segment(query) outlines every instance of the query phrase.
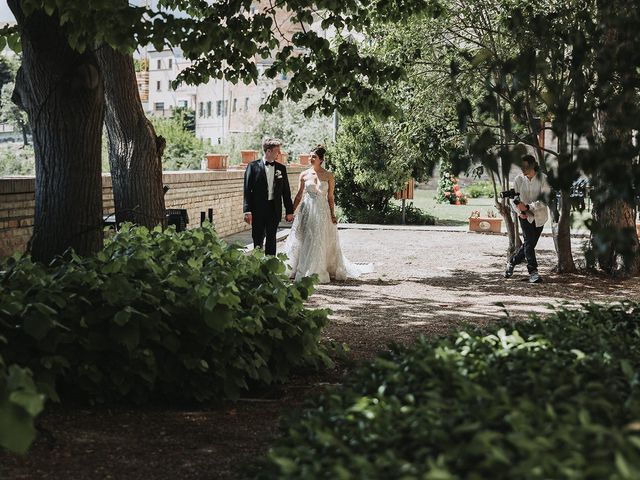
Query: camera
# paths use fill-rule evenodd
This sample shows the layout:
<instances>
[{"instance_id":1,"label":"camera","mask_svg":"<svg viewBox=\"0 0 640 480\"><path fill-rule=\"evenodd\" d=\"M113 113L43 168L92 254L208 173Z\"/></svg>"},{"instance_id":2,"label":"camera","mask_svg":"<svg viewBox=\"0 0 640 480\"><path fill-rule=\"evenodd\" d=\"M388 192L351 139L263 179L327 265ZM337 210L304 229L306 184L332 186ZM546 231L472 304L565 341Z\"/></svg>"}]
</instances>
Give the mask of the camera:
<instances>
[{"instance_id":1,"label":"camera","mask_svg":"<svg viewBox=\"0 0 640 480\"><path fill-rule=\"evenodd\" d=\"M516 189L511 188L511 189L504 191L501 192L500 195L501 198L515 199L521 195L519 193L514 190Z\"/></svg>"},{"instance_id":2,"label":"camera","mask_svg":"<svg viewBox=\"0 0 640 480\"><path fill-rule=\"evenodd\" d=\"M515 191L515 189L511 188L511 189L504 191L500 192L500 197L504 199L511 199L513 200L513 204L517 206L517 205L521 203L521 200L519 199L520 193Z\"/></svg>"}]
</instances>

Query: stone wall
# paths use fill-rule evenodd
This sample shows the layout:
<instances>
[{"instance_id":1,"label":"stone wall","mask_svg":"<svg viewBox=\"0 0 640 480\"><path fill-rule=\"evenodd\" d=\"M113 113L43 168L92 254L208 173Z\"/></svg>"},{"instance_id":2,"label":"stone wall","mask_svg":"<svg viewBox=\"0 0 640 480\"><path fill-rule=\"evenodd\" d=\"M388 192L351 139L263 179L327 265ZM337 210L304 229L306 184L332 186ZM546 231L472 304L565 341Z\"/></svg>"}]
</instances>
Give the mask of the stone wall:
<instances>
[{"instance_id":1,"label":"stone wall","mask_svg":"<svg viewBox=\"0 0 640 480\"><path fill-rule=\"evenodd\" d=\"M184 171L163 173L163 183L170 187L165 198L166 208L187 209L189 217L189 228L200 226L200 212L207 212L209 208L213 208L213 220L217 231L223 237L238 233L250 228L243 222L243 181L244 169L221 171ZM33 228L35 197L35 179L31 177L0 178L0 256L6 256L25 249ZM103 175L103 211L106 216L114 212L114 204L110 175ZM289 166L288 171L293 196L297 188L297 178L302 168Z\"/></svg>"}]
</instances>

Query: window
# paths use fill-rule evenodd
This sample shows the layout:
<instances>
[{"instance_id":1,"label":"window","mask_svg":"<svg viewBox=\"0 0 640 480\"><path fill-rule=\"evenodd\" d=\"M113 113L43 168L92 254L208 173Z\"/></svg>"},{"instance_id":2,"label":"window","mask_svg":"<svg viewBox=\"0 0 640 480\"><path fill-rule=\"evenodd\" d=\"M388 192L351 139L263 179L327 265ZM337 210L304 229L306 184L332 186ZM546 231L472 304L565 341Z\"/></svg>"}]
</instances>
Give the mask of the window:
<instances>
[{"instance_id":1,"label":"window","mask_svg":"<svg viewBox=\"0 0 640 480\"><path fill-rule=\"evenodd\" d=\"M212 116L212 103L213 102L209 101L207 103L207 116L208 118Z\"/></svg>"},{"instance_id":2,"label":"window","mask_svg":"<svg viewBox=\"0 0 640 480\"><path fill-rule=\"evenodd\" d=\"M220 117L221 115L222 117L222 101L217 101L216 104L216 116Z\"/></svg>"},{"instance_id":3,"label":"window","mask_svg":"<svg viewBox=\"0 0 640 480\"><path fill-rule=\"evenodd\" d=\"M169 91L173 90L172 85L172 83L170 79L168 82L168 89Z\"/></svg>"},{"instance_id":4,"label":"window","mask_svg":"<svg viewBox=\"0 0 640 480\"><path fill-rule=\"evenodd\" d=\"M281 75L281 80L287 80L287 74L284 72L282 72Z\"/></svg>"},{"instance_id":5,"label":"window","mask_svg":"<svg viewBox=\"0 0 640 480\"><path fill-rule=\"evenodd\" d=\"M164 111L164 102L156 102L154 105L154 110L157 111Z\"/></svg>"},{"instance_id":6,"label":"window","mask_svg":"<svg viewBox=\"0 0 640 480\"><path fill-rule=\"evenodd\" d=\"M235 98L233 99L233 103L232 112L234 112L234 114L237 110L237 98Z\"/></svg>"},{"instance_id":7,"label":"window","mask_svg":"<svg viewBox=\"0 0 640 480\"><path fill-rule=\"evenodd\" d=\"M171 69L172 69L173 64L173 60L172 59L168 59L168 68Z\"/></svg>"},{"instance_id":8,"label":"window","mask_svg":"<svg viewBox=\"0 0 640 480\"><path fill-rule=\"evenodd\" d=\"M158 59L157 62L157 69L160 70L162 69L162 63L161 59Z\"/></svg>"},{"instance_id":9,"label":"window","mask_svg":"<svg viewBox=\"0 0 640 480\"><path fill-rule=\"evenodd\" d=\"M157 80L156 91L161 91L161 83L162 82L158 81Z\"/></svg>"},{"instance_id":10,"label":"window","mask_svg":"<svg viewBox=\"0 0 640 480\"><path fill-rule=\"evenodd\" d=\"M224 116L228 116L228 104L229 104L228 100L225 100L224 105Z\"/></svg>"},{"instance_id":11,"label":"window","mask_svg":"<svg viewBox=\"0 0 640 480\"><path fill-rule=\"evenodd\" d=\"M182 108L187 108L188 106L188 101L186 100L179 100L178 102L178 106Z\"/></svg>"},{"instance_id":12,"label":"window","mask_svg":"<svg viewBox=\"0 0 640 480\"><path fill-rule=\"evenodd\" d=\"M199 117L201 117L201 119L204 115L204 102L199 102Z\"/></svg>"},{"instance_id":13,"label":"window","mask_svg":"<svg viewBox=\"0 0 640 480\"><path fill-rule=\"evenodd\" d=\"M245 100L244 107L244 111L247 112L248 112L249 106L249 97L246 97Z\"/></svg>"}]
</instances>

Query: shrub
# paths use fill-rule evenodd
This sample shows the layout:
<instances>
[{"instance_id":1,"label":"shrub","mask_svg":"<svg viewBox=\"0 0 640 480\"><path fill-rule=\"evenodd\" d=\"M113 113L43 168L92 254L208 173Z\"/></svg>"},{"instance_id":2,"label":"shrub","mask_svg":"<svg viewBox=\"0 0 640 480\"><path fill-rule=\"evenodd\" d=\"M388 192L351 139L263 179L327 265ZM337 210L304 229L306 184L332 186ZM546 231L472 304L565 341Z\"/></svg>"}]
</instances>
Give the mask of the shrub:
<instances>
[{"instance_id":1,"label":"shrub","mask_svg":"<svg viewBox=\"0 0 640 480\"><path fill-rule=\"evenodd\" d=\"M560 310L547 319L503 325L492 334L461 332L433 343L421 338L412 348L395 347L358 371L342 390L331 390L311 403L310 407L287 425L287 433L271 451L261 478L370 478L479 479L640 478L640 303L605 307L591 305L576 311Z\"/></svg>"},{"instance_id":2,"label":"shrub","mask_svg":"<svg viewBox=\"0 0 640 480\"><path fill-rule=\"evenodd\" d=\"M0 176L27 175L35 175L35 156L32 145L24 147L15 143L4 143L0 145Z\"/></svg>"},{"instance_id":3,"label":"shrub","mask_svg":"<svg viewBox=\"0 0 640 480\"><path fill-rule=\"evenodd\" d=\"M91 401L186 399L202 400L235 397L248 388L283 381L293 367L329 361L319 345L319 333L327 321L327 311L305 309L303 302L313 290L313 279L308 278L292 285L286 277L281 260L256 253L249 255L219 239L210 226L179 233L126 226L94 257L80 258L71 251L48 266L32 262L28 257L9 259L0 275L0 333L9 341L4 353L6 361L30 368L38 386L51 398L82 398Z\"/></svg>"},{"instance_id":4,"label":"shrub","mask_svg":"<svg viewBox=\"0 0 640 480\"><path fill-rule=\"evenodd\" d=\"M473 183L466 188L467 196L471 198L493 198L494 194L494 190L492 184L486 181Z\"/></svg>"},{"instance_id":5,"label":"shrub","mask_svg":"<svg viewBox=\"0 0 640 480\"><path fill-rule=\"evenodd\" d=\"M193 132L188 129L188 112L182 109L176 109L175 115L170 118L151 116L150 119L156 131L156 134L165 138L166 142L166 147L162 158L163 170L171 170L200 169L201 163L205 155L211 147L206 145L203 141L197 138Z\"/></svg>"},{"instance_id":6,"label":"shrub","mask_svg":"<svg viewBox=\"0 0 640 480\"><path fill-rule=\"evenodd\" d=\"M329 152L327 166L334 173L336 181L335 194L336 203L348 218L350 211L360 212L367 211L381 212L386 210L394 193L402 188L410 176L411 170L405 163L402 157L396 154L390 132L379 122L364 116L357 116L344 121L334 151Z\"/></svg>"},{"instance_id":7,"label":"shrub","mask_svg":"<svg viewBox=\"0 0 640 480\"><path fill-rule=\"evenodd\" d=\"M343 217L349 222L355 223L372 224L385 224L398 225L402 223L402 210L400 206L389 204L384 212L372 209L362 210L351 209L346 211ZM435 225L435 218L416 207L411 202L405 206L405 223L408 225Z\"/></svg>"},{"instance_id":8,"label":"shrub","mask_svg":"<svg viewBox=\"0 0 640 480\"><path fill-rule=\"evenodd\" d=\"M0 358L0 446L9 450L21 453L26 452L35 437L36 433L34 426L34 421L43 409L45 396L38 392L33 381L30 371L17 365L6 366L1 356ZM4 342L4 338L0 337L0 343Z\"/></svg>"}]
</instances>

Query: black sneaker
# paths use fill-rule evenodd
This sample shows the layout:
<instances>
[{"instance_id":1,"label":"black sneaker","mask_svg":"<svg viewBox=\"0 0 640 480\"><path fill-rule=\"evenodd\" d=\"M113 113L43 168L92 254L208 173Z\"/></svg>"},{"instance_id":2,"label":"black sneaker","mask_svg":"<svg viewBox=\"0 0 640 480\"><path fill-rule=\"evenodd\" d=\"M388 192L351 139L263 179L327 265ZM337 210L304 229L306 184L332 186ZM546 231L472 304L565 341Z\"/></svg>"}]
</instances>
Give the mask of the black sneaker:
<instances>
[{"instance_id":1,"label":"black sneaker","mask_svg":"<svg viewBox=\"0 0 640 480\"><path fill-rule=\"evenodd\" d=\"M531 273L529 277L529 283L541 283L542 281L542 279L537 271L535 271Z\"/></svg>"},{"instance_id":2,"label":"black sneaker","mask_svg":"<svg viewBox=\"0 0 640 480\"><path fill-rule=\"evenodd\" d=\"M515 266L509 262L507 262L504 274L504 278L509 278L513 276Z\"/></svg>"}]
</instances>

